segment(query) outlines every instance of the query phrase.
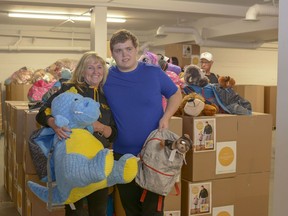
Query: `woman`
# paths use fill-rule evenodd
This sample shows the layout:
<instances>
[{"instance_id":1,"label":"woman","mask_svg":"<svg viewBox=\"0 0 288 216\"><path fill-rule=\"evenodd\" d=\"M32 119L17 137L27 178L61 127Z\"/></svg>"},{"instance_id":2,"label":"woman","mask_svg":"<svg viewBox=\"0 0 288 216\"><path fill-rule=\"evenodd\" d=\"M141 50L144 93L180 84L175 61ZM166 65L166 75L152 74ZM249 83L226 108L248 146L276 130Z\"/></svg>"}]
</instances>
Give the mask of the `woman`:
<instances>
[{"instance_id":1,"label":"woman","mask_svg":"<svg viewBox=\"0 0 288 216\"><path fill-rule=\"evenodd\" d=\"M56 96L66 91L73 90L73 92L78 91L76 92L85 97L89 97L100 103L100 111L101 113L99 119L93 124L94 132L94 136L101 141L106 148L110 148L113 141L116 136L117 131L111 111L106 101L102 88L106 80L108 71L105 61L94 52L85 52L83 55L75 69L70 80L62 84L61 89L51 96L41 108L36 117L37 122L43 126L49 127L53 128L59 139L64 139L68 138L68 133L70 129L64 127L60 128L55 125L55 121L51 113L51 103ZM87 196L87 200L89 216L106 216L108 196L108 188L104 188L93 193ZM71 205L65 205L66 216L80 216L87 215L86 211L83 207L84 202L84 198Z\"/></svg>"}]
</instances>

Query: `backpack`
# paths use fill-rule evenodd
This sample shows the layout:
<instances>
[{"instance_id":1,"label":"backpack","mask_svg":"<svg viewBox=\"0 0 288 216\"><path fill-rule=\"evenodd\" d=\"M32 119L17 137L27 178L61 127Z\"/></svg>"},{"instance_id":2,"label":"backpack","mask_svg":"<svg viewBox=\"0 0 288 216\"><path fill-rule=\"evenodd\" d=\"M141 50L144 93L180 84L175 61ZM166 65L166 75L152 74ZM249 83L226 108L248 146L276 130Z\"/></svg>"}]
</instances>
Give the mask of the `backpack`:
<instances>
[{"instance_id":1,"label":"backpack","mask_svg":"<svg viewBox=\"0 0 288 216\"><path fill-rule=\"evenodd\" d=\"M53 144L55 133L53 129L51 128L46 127L42 127L33 131L29 138L28 143L31 156L31 158L35 167L36 172L41 182L48 182L48 174L50 173L52 177L52 180L55 181L54 167L53 160L50 160L50 154L53 153L53 148L54 150ZM49 165L51 169L48 170Z\"/></svg>"},{"instance_id":2,"label":"backpack","mask_svg":"<svg viewBox=\"0 0 288 216\"><path fill-rule=\"evenodd\" d=\"M170 193L174 186L178 196L179 194L179 188L175 185L180 176L181 168L185 159L185 154L188 150L192 148L192 141L189 136L185 134L184 136L180 137L176 134L168 130L163 130L161 131L157 130L152 131L146 140L141 151L139 155L140 159L138 163L139 163L138 173L135 180L138 185L144 189L140 201L143 202L146 196L147 190L155 193L159 194L158 205L158 211L161 211L162 206L162 202L163 196L166 196Z\"/></svg>"}]
</instances>

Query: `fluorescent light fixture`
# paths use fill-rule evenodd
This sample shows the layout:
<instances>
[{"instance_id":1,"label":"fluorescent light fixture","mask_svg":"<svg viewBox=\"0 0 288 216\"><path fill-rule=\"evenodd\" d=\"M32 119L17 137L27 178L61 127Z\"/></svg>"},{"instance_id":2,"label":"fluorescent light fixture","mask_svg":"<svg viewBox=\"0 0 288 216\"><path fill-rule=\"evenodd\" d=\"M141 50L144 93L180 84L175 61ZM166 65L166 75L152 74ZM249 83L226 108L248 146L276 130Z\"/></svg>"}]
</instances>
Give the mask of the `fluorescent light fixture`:
<instances>
[{"instance_id":1,"label":"fluorescent light fixture","mask_svg":"<svg viewBox=\"0 0 288 216\"><path fill-rule=\"evenodd\" d=\"M64 20L68 20L68 19L76 21L90 21L91 19L91 17L82 15L84 16L78 15L80 16L74 15L64 15L50 14L32 13L8 13L8 16L11 17L20 18L45 19ZM107 17L107 22L125 23L126 21L127 20L123 18L113 17Z\"/></svg>"},{"instance_id":2,"label":"fluorescent light fixture","mask_svg":"<svg viewBox=\"0 0 288 216\"><path fill-rule=\"evenodd\" d=\"M123 18L111 17L107 17L106 21L107 19L107 22L116 23L125 23L126 21L127 20Z\"/></svg>"}]
</instances>

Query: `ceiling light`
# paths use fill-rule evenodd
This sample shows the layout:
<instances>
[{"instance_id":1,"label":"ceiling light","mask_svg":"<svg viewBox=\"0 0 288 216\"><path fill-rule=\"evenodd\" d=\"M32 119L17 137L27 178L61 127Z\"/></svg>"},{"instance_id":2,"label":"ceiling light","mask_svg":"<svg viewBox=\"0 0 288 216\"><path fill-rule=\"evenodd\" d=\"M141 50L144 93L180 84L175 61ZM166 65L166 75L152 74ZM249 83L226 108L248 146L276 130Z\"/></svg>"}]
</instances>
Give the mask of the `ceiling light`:
<instances>
[{"instance_id":1,"label":"ceiling light","mask_svg":"<svg viewBox=\"0 0 288 216\"><path fill-rule=\"evenodd\" d=\"M50 14L32 13L8 13L8 16L11 17L20 18L45 19L64 20L68 20L68 19L76 21L90 21L91 19L91 17L90 16L82 15L76 16L78 15L64 15ZM111 17L107 17L107 22L125 23L126 21L127 20L123 18Z\"/></svg>"}]
</instances>

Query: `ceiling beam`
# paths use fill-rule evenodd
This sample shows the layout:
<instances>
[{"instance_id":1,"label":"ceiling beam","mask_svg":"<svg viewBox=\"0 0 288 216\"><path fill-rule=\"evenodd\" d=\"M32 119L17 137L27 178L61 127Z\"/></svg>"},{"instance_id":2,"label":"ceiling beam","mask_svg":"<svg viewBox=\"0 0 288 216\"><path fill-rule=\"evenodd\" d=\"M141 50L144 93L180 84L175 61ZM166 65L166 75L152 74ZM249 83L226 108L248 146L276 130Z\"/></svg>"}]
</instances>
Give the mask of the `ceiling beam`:
<instances>
[{"instance_id":1,"label":"ceiling beam","mask_svg":"<svg viewBox=\"0 0 288 216\"><path fill-rule=\"evenodd\" d=\"M63 0L50 0L49 3L45 1L45 5L55 6L56 5L85 6L102 6L114 8L124 8L150 10L178 12L196 13L203 14L217 15L226 16L245 16L248 7L220 4L205 3L197 2L180 1L166 0L146 0L142 1L120 0L83 0L79 1ZM20 3L25 5L34 4L43 4L43 0L11 0L7 1L3 0L2 3Z\"/></svg>"}]
</instances>

